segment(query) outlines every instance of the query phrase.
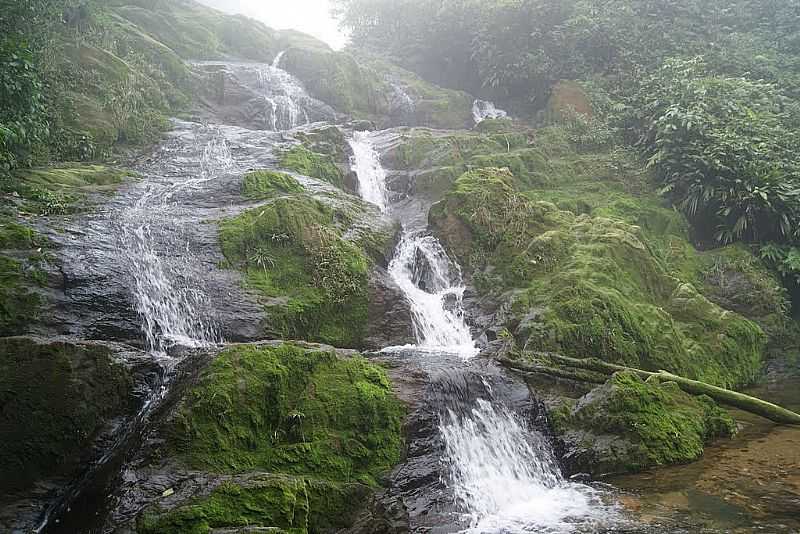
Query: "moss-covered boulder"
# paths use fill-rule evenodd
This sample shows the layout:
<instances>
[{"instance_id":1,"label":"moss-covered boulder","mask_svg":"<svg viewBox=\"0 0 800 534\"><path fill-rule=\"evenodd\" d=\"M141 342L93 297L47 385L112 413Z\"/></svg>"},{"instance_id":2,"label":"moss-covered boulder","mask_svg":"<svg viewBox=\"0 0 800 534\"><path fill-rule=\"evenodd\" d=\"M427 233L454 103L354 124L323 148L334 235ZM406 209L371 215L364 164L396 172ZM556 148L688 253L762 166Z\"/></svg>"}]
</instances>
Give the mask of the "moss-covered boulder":
<instances>
[{"instance_id":1,"label":"moss-covered boulder","mask_svg":"<svg viewBox=\"0 0 800 534\"><path fill-rule=\"evenodd\" d=\"M378 217L370 208L351 196L330 192L317 196L305 191L297 191L297 185L284 175L268 172L246 175L242 191L248 196L266 199L267 203L220 224L220 240L228 266L244 271L246 285L260 297L265 309L265 334L274 338L318 341L341 347L360 348L367 333L369 318L370 272L377 264L385 262L391 248L396 229L391 223Z\"/></svg>"},{"instance_id":2,"label":"moss-covered boulder","mask_svg":"<svg viewBox=\"0 0 800 534\"><path fill-rule=\"evenodd\" d=\"M346 354L319 346L276 343L234 346L221 353L184 397L165 429L168 452L193 471L204 470L214 482L201 492L192 489L186 497L182 486L175 487L175 498L159 499L159 504L149 507L137 522L139 533L207 532L219 528L274 528L293 533L325 532L350 526L381 478L401 459L403 407L393 394L385 371L355 354Z\"/></svg>"},{"instance_id":3,"label":"moss-covered boulder","mask_svg":"<svg viewBox=\"0 0 800 534\"><path fill-rule=\"evenodd\" d=\"M173 449L192 467L217 472L237 473L256 470L285 473L341 482L359 482L372 485L399 460L402 411L400 404L394 399L385 371L358 356L340 357L331 349L308 349L292 344L236 346L225 351L205 370L198 384L186 396L168 433Z\"/></svg>"},{"instance_id":4,"label":"moss-covered boulder","mask_svg":"<svg viewBox=\"0 0 800 534\"><path fill-rule=\"evenodd\" d=\"M248 172L243 178L242 189L242 195L249 199L258 200L269 198L280 193L298 193L303 191L303 188L295 178L288 174L280 172L265 170Z\"/></svg>"},{"instance_id":5,"label":"moss-covered boulder","mask_svg":"<svg viewBox=\"0 0 800 534\"><path fill-rule=\"evenodd\" d=\"M297 145L281 153L279 162L282 168L310 177L318 179L329 183L344 190L345 182L344 174L331 155L317 152L309 149L302 145Z\"/></svg>"},{"instance_id":6,"label":"moss-covered boulder","mask_svg":"<svg viewBox=\"0 0 800 534\"><path fill-rule=\"evenodd\" d=\"M23 220L0 214L0 337L27 334L39 315L43 301L42 290L48 281L47 267L49 242L46 238L27 225Z\"/></svg>"},{"instance_id":7,"label":"moss-covered boulder","mask_svg":"<svg viewBox=\"0 0 800 534\"><path fill-rule=\"evenodd\" d=\"M635 472L654 467L694 461L701 457L706 444L717 438L733 436L736 429L733 419L710 398L705 396L695 397L684 392L673 382L644 381L633 372L621 372L616 374L604 385L594 389L571 406L564 406L552 412L551 417L555 431L567 444L567 462L571 470L588 472L595 475Z\"/></svg>"},{"instance_id":8,"label":"moss-covered boulder","mask_svg":"<svg viewBox=\"0 0 800 534\"><path fill-rule=\"evenodd\" d=\"M121 349L113 345L93 342L77 342L18 337L0 338L0 443L0 493L24 489L38 479L72 475L89 453L93 440L112 418L129 413L134 409L133 380L128 367L117 355Z\"/></svg>"},{"instance_id":9,"label":"moss-covered boulder","mask_svg":"<svg viewBox=\"0 0 800 534\"><path fill-rule=\"evenodd\" d=\"M516 179L508 169L485 169L466 173L456 181L453 191L432 212L432 221L444 240L472 271L472 280L479 291L496 295L513 288L513 316L508 325L523 347L533 350L547 350L577 357L598 357L610 362L651 370L665 369L681 375L729 388L751 383L759 373L765 341L763 330L754 323L709 301L693 283L655 254L650 234L620 217L579 215L520 193Z\"/></svg>"}]
</instances>

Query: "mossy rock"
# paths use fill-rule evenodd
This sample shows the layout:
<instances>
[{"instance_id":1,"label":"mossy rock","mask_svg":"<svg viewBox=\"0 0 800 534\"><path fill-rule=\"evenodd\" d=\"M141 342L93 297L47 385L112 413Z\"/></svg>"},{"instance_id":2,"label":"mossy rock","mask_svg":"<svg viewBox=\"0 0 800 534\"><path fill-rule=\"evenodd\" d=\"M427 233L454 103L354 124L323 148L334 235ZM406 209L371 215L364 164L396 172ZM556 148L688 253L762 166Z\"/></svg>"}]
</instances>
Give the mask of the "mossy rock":
<instances>
[{"instance_id":1,"label":"mossy rock","mask_svg":"<svg viewBox=\"0 0 800 534\"><path fill-rule=\"evenodd\" d=\"M11 218L0 215L0 280L0 337L26 334L38 317L42 299L38 289L45 286L49 278L44 268L47 258L49 243L47 239L28 226L16 222Z\"/></svg>"},{"instance_id":2,"label":"mossy rock","mask_svg":"<svg viewBox=\"0 0 800 534\"><path fill-rule=\"evenodd\" d=\"M266 170L248 172L243 178L242 187L242 194L247 198L255 200L261 200L273 197L276 193L298 193L303 191L303 188L295 178L285 173Z\"/></svg>"},{"instance_id":3,"label":"mossy rock","mask_svg":"<svg viewBox=\"0 0 800 534\"><path fill-rule=\"evenodd\" d=\"M98 343L80 343L14 337L0 339L0 404L3 408L0 424L0 440L4 444L0 453L0 491L24 489L40 478L72 474L97 433L110 418L129 412L133 406L133 388L131 376L125 365L117 361L111 347Z\"/></svg>"},{"instance_id":4,"label":"mossy rock","mask_svg":"<svg viewBox=\"0 0 800 534\"><path fill-rule=\"evenodd\" d=\"M341 347L359 347L364 337L367 321L369 256L361 246L342 237L352 221L348 213L333 209L307 196L298 195L273 199L269 204L246 212L221 224L220 236L223 252L229 265L245 272L247 286L264 297L268 332L279 338L318 341Z\"/></svg>"},{"instance_id":5,"label":"mossy rock","mask_svg":"<svg viewBox=\"0 0 800 534\"><path fill-rule=\"evenodd\" d=\"M552 413L551 418L556 432L570 444L571 456L568 460L577 469L589 470L595 475L635 472L655 467L695 461L702 456L705 445L717 438L732 436L737 429L733 419L710 398L705 396L694 397L684 392L674 383L653 380L643 381L636 373L621 372L614 375L606 384L595 389L582 398L572 407L564 406Z\"/></svg>"},{"instance_id":6,"label":"mossy rock","mask_svg":"<svg viewBox=\"0 0 800 534\"><path fill-rule=\"evenodd\" d=\"M334 483L281 475L261 474L240 483L225 482L212 491L210 495L167 511L155 507L145 512L137 521L137 531L141 534L158 534L207 533L214 529L244 527L263 532L307 534L352 526L357 504L369 495L369 489L363 485Z\"/></svg>"},{"instance_id":7,"label":"mossy rock","mask_svg":"<svg viewBox=\"0 0 800 534\"><path fill-rule=\"evenodd\" d=\"M517 317L508 325L526 349L558 352L575 357L597 357L613 363L655 371L662 369L724 387L738 387L752 382L759 374L766 339L760 326L711 302L697 289L703 286L682 278L682 274L653 252L659 230L646 231L629 223L624 216L605 217L574 214L520 192L518 179L507 169L483 169L466 173L456 181L452 192L430 213L433 225L443 240L472 272L473 283L480 292L498 294L513 288L517 296L512 309ZM669 230L672 240L681 232ZM701 255L689 246L688 254Z\"/></svg>"},{"instance_id":8,"label":"mossy rock","mask_svg":"<svg viewBox=\"0 0 800 534\"><path fill-rule=\"evenodd\" d=\"M106 166L75 163L71 164L64 163L54 166L17 170L4 178L0 178L0 191L20 197L25 203L21 205L27 211L42 215L57 215L84 210L87 195L94 193L109 193L114 191L124 180L132 175L131 171Z\"/></svg>"},{"instance_id":9,"label":"mossy rock","mask_svg":"<svg viewBox=\"0 0 800 534\"><path fill-rule=\"evenodd\" d=\"M345 187L344 175L337 165L333 157L327 154L318 153L311 150L302 145L298 145L283 152L280 156L280 165L285 169L293 171L299 174L318 179L329 183L341 189Z\"/></svg>"},{"instance_id":10,"label":"mossy rock","mask_svg":"<svg viewBox=\"0 0 800 534\"><path fill-rule=\"evenodd\" d=\"M290 344L275 345L243 345L227 349L204 371L198 383L186 395L168 431L170 448L193 468L225 473L240 473L254 470L308 477L323 481L372 485L400 460L403 408L393 395L385 371L359 356L343 358L331 350L305 348Z\"/></svg>"}]
</instances>

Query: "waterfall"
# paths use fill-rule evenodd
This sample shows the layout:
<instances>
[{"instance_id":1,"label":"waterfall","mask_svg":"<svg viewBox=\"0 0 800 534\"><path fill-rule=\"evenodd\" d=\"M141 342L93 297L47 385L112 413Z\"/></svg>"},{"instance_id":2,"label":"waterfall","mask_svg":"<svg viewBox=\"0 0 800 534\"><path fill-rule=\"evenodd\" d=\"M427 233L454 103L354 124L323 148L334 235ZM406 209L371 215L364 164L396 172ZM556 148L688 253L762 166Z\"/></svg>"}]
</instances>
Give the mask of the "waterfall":
<instances>
[{"instance_id":1,"label":"waterfall","mask_svg":"<svg viewBox=\"0 0 800 534\"><path fill-rule=\"evenodd\" d=\"M617 513L616 507L605 503L601 492L589 486L564 480L547 439L535 430L530 430L500 403L479 398L471 409L460 413L456 407L446 407L440 418L440 430L445 446L443 461L447 469L447 481L453 492L456 503L469 526L464 532L477 534L530 532L558 534L578 530L585 532L597 532L598 527L613 521Z\"/></svg>"},{"instance_id":2,"label":"waterfall","mask_svg":"<svg viewBox=\"0 0 800 534\"><path fill-rule=\"evenodd\" d=\"M353 137L349 140L349 144L353 151L353 155L351 159L351 167L358 177L359 194L366 201L375 205L384 213L387 209L386 172L381 164L378 154L368 132L354 132Z\"/></svg>"},{"instance_id":3,"label":"waterfall","mask_svg":"<svg viewBox=\"0 0 800 534\"><path fill-rule=\"evenodd\" d=\"M457 354L469 359L478 353L469 328L465 321L462 301L465 288L461 280L460 270L453 264L437 239L420 231L405 231L387 270L403 292L411 306L414 328L419 348L429 351Z\"/></svg>"},{"instance_id":4,"label":"waterfall","mask_svg":"<svg viewBox=\"0 0 800 534\"><path fill-rule=\"evenodd\" d=\"M169 212L178 208L172 201L173 197L182 192L200 188L202 184L218 177L220 173L234 165L230 151L225 139L217 135L205 145L202 153L199 173L179 181L150 185L135 203L121 214L121 251L125 258L133 282L131 288L136 309L142 321L142 327L149 350L162 355L172 346L205 347L221 341L213 321L209 316L211 306L202 288L202 281L189 278L187 266L195 260L186 241L182 240L179 233L177 239L170 242L176 249L165 252L157 250L153 233L168 235L177 231Z\"/></svg>"},{"instance_id":5,"label":"waterfall","mask_svg":"<svg viewBox=\"0 0 800 534\"><path fill-rule=\"evenodd\" d=\"M417 342L416 348L432 352L446 352L470 358L478 352L466 322L462 302L465 289L461 277L460 268L450 259L437 239L421 230L405 229L388 268L389 274L402 290L410 305ZM388 209L388 202L386 184L386 172L368 132L356 132L350 142L354 153L351 164L358 179L359 193L364 200L376 205L385 213Z\"/></svg>"},{"instance_id":6,"label":"waterfall","mask_svg":"<svg viewBox=\"0 0 800 534\"><path fill-rule=\"evenodd\" d=\"M272 67L278 69L276 68L280 68L280 63L286 52L285 50L280 52L279 52L274 59L272 63Z\"/></svg>"},{"instance_id":7,"label":"waterfall","mask_svg":"<svg viewBox=\"0 0 800 534\"><path fill-rule=\"evenodd\" d=\"M258 81L266 106L266 127L274 131L288 130L311 122L306 107L313 107L315 103L295 77L278 67L285 52L281 52L275 59L272 65L263 65L258 72Z\"/></svg>"},{"instance_id":8,"label":"waterfall","mask_svg":"<svg viewBox=\"0 0 800 534\"><path fill-rule=\"evenodd\" d=\"M492 387L485 380L479 397L465 403L465 392L445 394L439 408L439 430L444 446L442 479L452 491L455 504L468 527L464 532L473 534L534 532L555 534L576 531L593 532L617 516L616 506L603 503L603 493L589 486L564 480L548 440L538 432L528 428L502 403L492 398ZM409 347L388 347L384 351L410 348L430 354L455 354L467 363L478 351L464 317L463 298L465 289L459 266L449 258L441 243L422 228L405 228L387 270L410 304L417 346ZM385 212L389 210L386 192L386 174L369 133L356 133L350 143L353 149L352 168L357 173L360 196ZM491 106L491 113L503 113Z\"/></svg>"},{"instance_id":9,"label":"waterfall","mask_svg":"<svg viewBox=\"0 0 800 534\"><path fill-rule=\"evenodd\" d=\"M499 119L508 117L507 112L496 107L493 102L478 99L474 101L472 111L474 120L476 125L487 119Z\"/></svg>"}]
</instances>

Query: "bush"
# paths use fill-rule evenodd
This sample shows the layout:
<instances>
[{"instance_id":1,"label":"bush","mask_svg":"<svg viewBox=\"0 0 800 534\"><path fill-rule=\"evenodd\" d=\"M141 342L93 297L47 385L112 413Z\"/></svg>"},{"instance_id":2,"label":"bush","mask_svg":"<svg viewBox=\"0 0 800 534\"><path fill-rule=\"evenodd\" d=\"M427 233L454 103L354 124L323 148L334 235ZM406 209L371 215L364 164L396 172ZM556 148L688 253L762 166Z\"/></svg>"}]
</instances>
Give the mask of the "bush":
<instances>
[{"instance_id":1,"label":"bush","mask_svg":"<svg viewBox=\"0 0 800 534\"><path fill-rule=\"evenodd\" d=\"M664 190L699 228L711 228L715 231L712 237L721 242L744 241L787 241L795 238L800 224L800 164L796 152L800 137L793 126L797 114L774 85L744 78L732 78L709 74L702 60L697 58L689 60L671 59L643 82L636 105L642 136L641 141L650 165L657 170Z\"/></svg>"}]
</instances>

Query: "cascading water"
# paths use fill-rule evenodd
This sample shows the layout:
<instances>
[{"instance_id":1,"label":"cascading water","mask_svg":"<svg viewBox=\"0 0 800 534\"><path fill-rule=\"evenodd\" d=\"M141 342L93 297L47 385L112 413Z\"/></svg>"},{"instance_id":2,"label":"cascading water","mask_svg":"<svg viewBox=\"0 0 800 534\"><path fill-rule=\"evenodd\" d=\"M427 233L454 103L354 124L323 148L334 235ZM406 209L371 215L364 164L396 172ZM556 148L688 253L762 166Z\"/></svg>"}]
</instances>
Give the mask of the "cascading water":
<instances>
[{"instance_id":1,"label":"cascading water","mask_svg":"<svg viewBox=\"0 0 800 534\"><path fill-rule=\"evenodd\" d=\"M508 117L507 111L497 108L493 102L478 99L474 101L472 110L474 122L478 124L487 119L499 119Z\"/></svg>"},{"instance_id":2,"label":"cascading water","mask_svg":"<svg viewBox=\"0 0 800 534\"><path fill-rule=\"evenodd\" d=\"M615 506L604 504L602 493L589 486L568 482L563 478L548 440L537 431L529 429L503 403L493 399L491 386L484 380L480 396L464 405L464 394L445 395L439 410L439 430L444 446L444 481L451 490L465 532L476 534L539 532L543 533L592 532L616 515ZM465 289L458 265L450 259L438 240L421 228L406 227L387 270L410 304L417 345L410 347L391 347L383 350L389 352L401 349L441 355L443 361L448 361L445 355L459 355L465 366L478 350L466 323L462 302ZM389 211L385 181L387 176L369 133L357 133L350 142L354 152L352 167L357 174L361 196L385 212Z\"/></svg>"},{"instance_id":3,"label":"cascading water","mask_svg":"<svg viewBox=\"0 0 800 534\"><path fill-rule=\"evenodd\" d=\"M375 205L384 213L387 209L386 173L380 162L380 158L370 138L369 132L354 132L353 137L349 139L349 144L354 154L351 159L351 167L358 177L359 193L364 200Z\"/></svg>"},{"instance_id":4,"label":"cascading water","mask_svg":"<svg viewBox=\"0 0 800 534\"><path fill-rule=\"evenodd\" d=\"M516 533L529 532L558 534L568 532L597 532L600 526L608 525L617 514L615 507L604 502L602 493L589 486L567 481L563 478L549 443L538 431L526 429L519 419L499 403L479 398L470 410L461 412L455 407L446 407L440 417L440 430L445 446L443 461L448 469L448 484L452 489L456 503L469 526L464 532L477 534L490 533Z\"/></svg>"},{"instance_id":5,"label":"cascading water","mask_svg":"<svg viewBox=\"0 0 800 534\"><path fill-rule=\"evenodd\" d=\"M478 352L465 319L462 303L464 290L458 266L452 262L437 239L421 229L404 227L404 231L388 269L389 273L403 292L411 306L414 329L418 343L416 348L431 352L444 352L458 354L469 359ZM368 132L356 132L350 142L353 152L352 167L358 178L359 192L364 200L378 206L382 212L388 212L388 201L386 183L386 172Z\"/></svg>"},{"instance_id":6,"label":"cascading water","mask_svg":"<svg viewBox=\"0 0 800 534\"><path fill-rule=\"evenodd\" d=\"M317 121L335 119L336 113L331 107L309 95L300 80L280 67L285 56L285 51L276 56L271 64L243 62L193 61L194 66L208 77L210 105L216 106L217 115L214 119L221 120L226 124L234 124L253 129L263 129L271 131L284 131Z\"/></svg>"},{"instance_id":7,"label":"cascading water","mask_svg":"<svg viewBox=\"0 0 800 534\"><path fill-rule=\"evenodd\" d=\"M193 258L187 242L181 245L180 237L174 243L177 249L168 255L160 254L154 247L153 231L163 234L180 229L171 228L170 211L179 208L172 202L176 194L201 187L203 183L215 179L220 173L234 164L226 140L216 135L203 149L199 174L177 182L152 183L138 201L121 215L121 252L126 258L133 284L132 291L136 309L142 320L142 327L150 350L164 354L171 346L206 347L221 341L208 312L210 306L202 288L202 281L188 279L186 266Z\"/></svg>"},{"instance_id":8,"label":"cascading water","mask_svg":"<svg viewBox=\"0 0 800 534\"><path fill-rule=\"evenodd\" d=\"M262 90L267 107L266 112L268 127L274 131L291 129L310 122L309 116L306 109L313 101L297 79L279 67L281 61L285 54L284 50L276 56L271 65L266 65L258 72L258 80Z\"/></svg>"},{"instance_id":9,"label":"cascading water","mask_svg":"<svg viewBox=\"0 0 800 534\"><path fill-rule=\"evenodd\" d=\"M443 352L460 355L464 358L470 358L478 352L465 320L462 301L465 288L462 283L460 273L451 261L437 239L420 231L405 231L387 270L403 292L411 306L414 329L418 343L417 347L428 352Z\"/></svg>"}]
</instances>

